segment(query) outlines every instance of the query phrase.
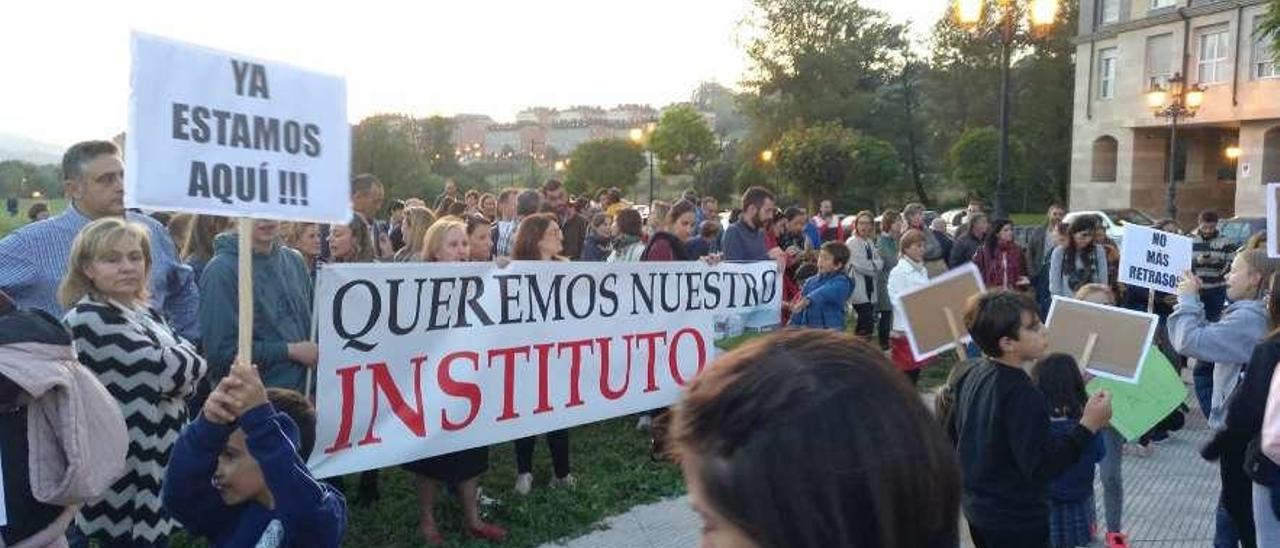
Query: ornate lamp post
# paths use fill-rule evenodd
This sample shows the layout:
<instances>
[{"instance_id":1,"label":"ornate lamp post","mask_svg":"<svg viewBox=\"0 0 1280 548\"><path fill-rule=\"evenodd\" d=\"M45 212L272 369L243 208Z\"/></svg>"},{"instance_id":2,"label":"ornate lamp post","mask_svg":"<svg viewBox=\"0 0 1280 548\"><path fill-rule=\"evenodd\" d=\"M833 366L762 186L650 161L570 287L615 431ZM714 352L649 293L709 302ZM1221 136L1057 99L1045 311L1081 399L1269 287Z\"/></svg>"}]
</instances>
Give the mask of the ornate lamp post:
<instances>
[{"instance_id":1,"label":"ornate lamp post","mask_svg":"<svg viewBox=\"0 0 1280 548\"><path fill-rule=\"evenodd\" d=\"M1166 199L1167 217L1176 218L1177 209L1176 202L1175 162L1177 142L1177 131L1179 120L1194 117L1203 101L1203 88L1198 84L1188 87L1183 76L1176 73L1164 86L1157 85L1146 94L1147 106L1152 109L1155 116L1170 119L1170 132L1168 160L1166 169L1167 180Z\"/></svg>"},{"instance_id":2,"label":"ornate lamp post","mask_svg":"<svg viewBox=\"0 0 1280 548\"><path fill-rule=\"evenodd\" d=\"M1010 93L1010 74L1012 49L1023 37L1021 18L1024 8L1019 0L995 0L997 4L998 28L995 34L1000 46L1001 77L999 131L1000 138L994 214L996 218L1007 218L1008 190ZM1059 8L1057 0L1029 0L1029 20L1032 33L1043 33L1054 24ZM984 21L983 14L984 6L990 0L955 0L954 13L961 24L977 28Z\"/></svg>"}]
</instances>

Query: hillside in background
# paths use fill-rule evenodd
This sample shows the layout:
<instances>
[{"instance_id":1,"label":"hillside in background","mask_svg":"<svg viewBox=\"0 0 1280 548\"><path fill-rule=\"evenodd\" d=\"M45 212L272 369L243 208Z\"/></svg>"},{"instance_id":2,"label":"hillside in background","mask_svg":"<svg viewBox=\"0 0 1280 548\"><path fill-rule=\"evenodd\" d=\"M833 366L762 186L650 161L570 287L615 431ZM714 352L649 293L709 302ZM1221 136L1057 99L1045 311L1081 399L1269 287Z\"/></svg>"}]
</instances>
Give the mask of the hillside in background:
<instances>
[{"instance_id":1,"label":"hillside in background","mask_svg":"<svg viewBox=\"0 0 1280 548\"><path fill-rule=\"evenodd\" d=\"M60 163L64 147L43 142L17 135L0 132L0 161L9 160L20 160L39 165Z\"/></svg>"}]
</instances>

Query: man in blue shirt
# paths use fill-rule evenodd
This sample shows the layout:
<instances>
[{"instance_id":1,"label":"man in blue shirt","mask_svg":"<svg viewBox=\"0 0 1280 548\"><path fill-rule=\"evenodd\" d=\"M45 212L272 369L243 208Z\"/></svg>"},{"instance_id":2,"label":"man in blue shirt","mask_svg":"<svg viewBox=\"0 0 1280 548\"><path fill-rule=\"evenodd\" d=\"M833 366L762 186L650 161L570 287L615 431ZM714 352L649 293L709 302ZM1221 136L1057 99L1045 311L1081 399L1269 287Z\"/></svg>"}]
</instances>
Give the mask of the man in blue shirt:
<instances>
[{"instance_id":1,"label":"man in blue shirt","mask_svg":"<svg viewBox=\"0 0 1280 548\"><path fill-rule=\"evenodd\" d=\"M763 187L750 187L744 192L741 202L742 212L737 222L727 228L722 240L723 259L729 261L761 261L776 258L777 254L771 255L770 250L766 248L763 226L772 219L774 207L774 195Z\"/></svg>"},{"instance_id":2,"label":"man in blue shirt","mask_svg":"<svg viewBox=\"0 0 1280 548\"><path fill-rule=\"evenodd\" d=\"M200 340L197 312L198 294L192 270L179 260L175 246L164 226L145 215L125 211L123 204L123 184L124 168L119 148L110 141L85 141L72 146L64 155L62 165L66 195L71 204L59 215L22 227L0 240L0 290L10 295L18 307L40 309L60 318L65 312L55 296L68 266L72 242L82 228L94 220L111 216L121 216L147 227L150 233L152 258L150 288L152 305L161 312L182 336L194 341Z\"/></svg>"}]
</instances>

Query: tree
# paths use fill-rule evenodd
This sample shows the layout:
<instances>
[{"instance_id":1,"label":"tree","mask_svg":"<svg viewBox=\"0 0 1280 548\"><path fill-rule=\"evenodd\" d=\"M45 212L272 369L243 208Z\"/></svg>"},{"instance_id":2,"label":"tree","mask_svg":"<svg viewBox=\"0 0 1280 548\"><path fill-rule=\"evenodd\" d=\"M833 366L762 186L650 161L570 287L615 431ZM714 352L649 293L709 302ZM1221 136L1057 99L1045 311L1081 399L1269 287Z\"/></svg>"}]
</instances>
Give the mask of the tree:
<instances>
[{"instance_id":1,"label":"tree","mask_svg":"<svg viewBox=\"0 0 1280 548\"><path fill-rule=\"evenodd\" d=\"M59 197L63 195L63 185L60 166L52 164L38 165L29 162L18 160L8 160L0 162L0 195L10 196L29 197L35 192L40 192L43 197Z\"/></svg>"},{"instance_id":2,"label":"tree","mask_svg":"<svg viewBox=\"0 0 1280 548\"><path fill-rule=\"evenodd\" d=\"M1267 39L1271 42L1271 52L1274 59L1280 62L1280 0L1272 0L1268 5L1266 11L1262 17L1257 30L1258 38Z\"/></svg>"},{"instance_id":3,"label":"tree","mask_svg":"<svg viewBox=\"0 0 1280 548\"><path fill-rule=\"evenodd\" d=\"M735 164L725 158L719 158L703 164L695 171L695 188L703 195L713 196L722 201L729 199L735 192Z\"/></svg>"},{"instance_id":4,"label":"tree","mask_svg":"<svg viewBox=\"0 0 1280 548\"><path fill-rule=\"evenodd\" d=\"M968 130L959 138L950 150L950 161L953 179L971 194L989 201L994 195L995 185L998 174L998 160L999 132L993 127L983 127ZM1016 179L1022 167L1023 149L1020 141L1010 138L1010 163L1012 179Z\"/></svg>"},{"instance_id":5,"label":"tree","mask_svg":"<svg viewBox=\"0 0 1280 548\"><path fill-rule=\"evenodd\" d=\"M715 82L704 82L697 87L692 96L692 102L699 110L712 112L715 116L715 122L714 133L728 139L739 139L745 137L745 133L749 126L748 121L738 108L738 95L728 88Z\"/></svg>"},{"instance_id":6,"label":"tree","mask_svg":"<svg viewBox=\"0 0 1280 548\"><path fill-rule=\"evenodd\" d=\"M593 196L600 190L616 186L626 190L635 184L637 174L648 165L639 146L625 139L603 139L584 143L575 149L570 159L567 169L566 184L571 192L577 194L586 193Z\"/></svg>"},{"instance_id":7,"label":"tree","mask_svg":"<svg viewBox=\"0 0 1280 548\"><path fill-rule=\"evenodd\" d=\"M895 148L888 142L870 136L862 136L855 139L853 151L853 163L850 169L848 180L840 197L844 207L864 209L869 202L871 210L880 210L885 188L896 186L903 174L903 164Z\"/></svg>"},{"instance_id":8,"label":"tree","mask_svg":"<svg viewBox=\"0 0 1280 548\"><path fill-rule=\"evenodd\" d=\"M901 51L903 62L901 69L890 82L879 90L873 108L872 124L864 133L882 138L894 146L912 185L916 198L927 206L931 204L926 188L926 179L933 179L926 174L932 164L927 144L928 126L921 112L924 81L929 67L915 57L909 46L904 46Z\"/></svg>"},{"instance_id":9,"label":"tree","mask_svg":"<svg viewBox=\"0 0 1280 548\"><path fill-rule=\"evenodd\" d=\"M863 7L858 0L755 0L753 14L749 21L757 36L745 48L751 64L751 71L745 83L748 90L740 104L754 123L750 148L758 148L773 141L787 129L798 125L813 125L833 121L850 128L862 127L867 123L876 90L896 73L897 51L903 42L903 27L892 23L883 12Z\"/></svg>"},{"instance_id":10,"label":"tree","mask_svg":"<svg viewBox=\"0 0 1280 548\"><path fill-rule=\"evenodd\" d=\"M716 139L700 113L688 106L679 106L666 111L662 117L650 138L650 146L660 161L661 172L665 175L676 175L689 173L696 164L712 155L716 150Z\"/></svg>"},{"instance_id":11,"label":"tree","mask_svg":"<svg viewBox=\"0 0 1280 548\"><path fill-rule=\"evenodd\" d=\"M855 161L856 140L853 132L835 123L826 123L818 125L793 129L784 133L775 146L775 152L778 170L793 186L796 193L807 197L811 205L820 199L833 198L849 184Z\"/></svg>"},{"instance_id":12,"label":"tree","mask_svg":"<svg viewBox=\"0 0 1280 548\"><path fill-rule=\"evenodd\" d=\"M462 171L455 153L458 148L453 136L454 124L452 120L439 116L433 116L425 119L417 119L410 125L411 135L414 150L429 162L431 172L444 177L456 176Z\"/></svg>"},{"instance_id":13,"label":"tree","mask_svg":"<svg viewBox=\"0 0 1280 548\"><path fill-rule=\"evenodd\" d=\"M353 128L352 139L352 173L373 173L383 182L389 198L421 197L430 201L443 190L443 180L439 177L432 177L430 161L414 147L423 142L416 126L417 122L410 117L398 115L376 115L364 119ZM452 157L454 151L450 148L448 156Z\"/></svg>"}]
</instances>

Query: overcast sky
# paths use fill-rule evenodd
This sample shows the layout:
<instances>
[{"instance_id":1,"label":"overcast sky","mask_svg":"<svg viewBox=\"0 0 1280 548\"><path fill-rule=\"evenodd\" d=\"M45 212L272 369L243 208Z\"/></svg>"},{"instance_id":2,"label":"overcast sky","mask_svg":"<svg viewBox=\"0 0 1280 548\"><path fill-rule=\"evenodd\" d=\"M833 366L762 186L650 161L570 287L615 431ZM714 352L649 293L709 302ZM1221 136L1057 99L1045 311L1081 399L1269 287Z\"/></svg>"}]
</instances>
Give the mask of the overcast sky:
<instances>
[{"instance_id":1,"label":"overcast sky","mask_svg":"<svg viewBox=\"0 0 1280 548\"><path fill-rule=\"evenodd\" d=\"M0 89L0 131L61 145L85 139L109 137L125 128L129 67L128 34L133 29L345 76L348 82L349 116L354 121L377 112L404 112L417 115L479 113L510 121L521 107L648 103L657 106L686 99L699 82L713 80L733 87L745 69L738 27L750 0L422 0L412 1L364 0L329 6L313 1L256 0L186 1L13 1L5 1L5 29L0 34L0 57L5 77ZM946 7L948 0L864 0L864 5L888 11L898 21L914 20L917 34L927 30Z\"/></svg>"}]
</instances>

